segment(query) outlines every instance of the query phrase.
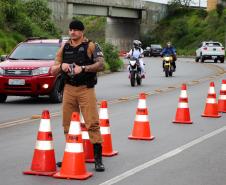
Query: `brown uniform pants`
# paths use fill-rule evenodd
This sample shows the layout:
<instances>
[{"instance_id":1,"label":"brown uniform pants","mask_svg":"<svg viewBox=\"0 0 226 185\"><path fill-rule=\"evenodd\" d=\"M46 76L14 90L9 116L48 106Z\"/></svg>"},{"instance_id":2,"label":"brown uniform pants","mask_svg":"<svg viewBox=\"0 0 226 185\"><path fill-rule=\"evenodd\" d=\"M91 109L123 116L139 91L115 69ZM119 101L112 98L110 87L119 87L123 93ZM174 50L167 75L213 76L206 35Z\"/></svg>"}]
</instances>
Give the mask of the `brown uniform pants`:
<instances>
[{"instance_id":1,"label":"brown uniform pants","mask_svg":"<svg viewBox=\"0 0 226 185\"><path fill-rule=\"evenodd\" d=\"M102 143L102 138L100 132L99 119L98 110L97 112L96 98L95 89L93 88L88 88L84 85L85 86L78 86L78 87L67 84L66 84L64 88L63 101L63 122L64 132L66 135L69 131L71 116L73 112L80 112L80 108L84 119L86 128L88 129L89 136L91 143L95 144L96 143Z\"/></svg>"}]
</instances>

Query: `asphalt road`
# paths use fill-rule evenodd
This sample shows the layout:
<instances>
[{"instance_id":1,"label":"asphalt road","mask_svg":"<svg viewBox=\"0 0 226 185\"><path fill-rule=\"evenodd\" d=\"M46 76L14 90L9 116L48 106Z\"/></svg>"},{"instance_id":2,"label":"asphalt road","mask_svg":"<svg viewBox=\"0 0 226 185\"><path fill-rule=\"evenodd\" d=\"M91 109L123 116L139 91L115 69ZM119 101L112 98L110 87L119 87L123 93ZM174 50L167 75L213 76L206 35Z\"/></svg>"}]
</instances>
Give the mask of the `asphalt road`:
<instances>
[{"instance_id":1,"label":"asphalt road","mask_svg":"<svg viewBox=\"0 0 226 185\"><path fill-rule=\"evenodd\" d=\"M141 87L130 87L128 76L126 71L106 75L99 77L99 82L96 88L98 100L105 99L109 101L109 106L108 110L109 114L114 150L120 151L118 155L110 158L104 157L104 163L106 167L106 171L102 173L95 172L93 164L87 164L87 170L94 173L94 176L85 181L56 179L49 177L23 175L22 172L30 167L40 119L29 119L26 121L22 121L17 125L0 129L0 150L1 156L0 161L1 167L1 172L0 176L2 185L28 185L55 184L66 185L70 184L105 185L115 184L120 185L160 185L164 184L171 185L224 185L226 181L226 151L225 142L226 136L225 132L226 128L226 114L222 114L222 118L205 118L201 117L204 107L210 81L214 81L217 93L219 92L221 81L225 76L224 71L226 64L215 64L211 63L205 64L196 63L189 59L178 59L177 66L177 70L174 77L170 78L165 78L161 68L161 62L159 58L145 58L147 74L145 79ZM30 118L34 114L41 114L43 109L49 109L51 113L60 111L60 104L50 104L47 98L43 98L36 100L28 98L12 97L6 103L0 105L1 118L0 122L6 126L8 121L19 120L22 118ZM128 139L133 126L137 104L137 95L141 92L145 92L149 94L147 98L147 103L152 134L156 138L151 141L134 141ZM189 125L179 124L172 124L174 118L178 102L180 91L180 85L185 82L188 84L188 95L190 112L193 124ZM51 117L51 123L54 141L54 147L57 160L61 160L65 147L63 131L61 125L61 115Z\"/></svg>"}]
</instances>

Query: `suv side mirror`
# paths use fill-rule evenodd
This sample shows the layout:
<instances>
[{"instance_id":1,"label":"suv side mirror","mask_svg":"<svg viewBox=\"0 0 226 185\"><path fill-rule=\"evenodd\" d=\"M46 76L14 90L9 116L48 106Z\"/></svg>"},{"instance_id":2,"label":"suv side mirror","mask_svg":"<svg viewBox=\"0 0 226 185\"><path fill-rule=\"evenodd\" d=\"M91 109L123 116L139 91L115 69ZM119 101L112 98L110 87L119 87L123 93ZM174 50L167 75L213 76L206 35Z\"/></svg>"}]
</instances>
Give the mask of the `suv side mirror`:
<instances>
[{"instance_id":1,"label":"suv side mirror","mask_svg":"<svg viewBox=\"0 0 226 185\"><path fill-rule=\"evenodd\" d=\"M8 55L1 55L0 60L2 62L6 60L7 56Z\"/></svg>"}]
</instances>

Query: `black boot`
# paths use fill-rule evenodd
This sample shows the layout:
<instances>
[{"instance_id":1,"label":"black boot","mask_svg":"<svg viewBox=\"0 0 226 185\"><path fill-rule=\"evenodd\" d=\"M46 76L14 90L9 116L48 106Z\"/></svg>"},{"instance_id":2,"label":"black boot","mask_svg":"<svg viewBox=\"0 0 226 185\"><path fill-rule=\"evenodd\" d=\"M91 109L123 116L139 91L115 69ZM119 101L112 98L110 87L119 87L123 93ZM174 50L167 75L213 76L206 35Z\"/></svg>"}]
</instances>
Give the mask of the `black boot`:
<instances>
[{"instance_id":1,"label":"black boot","mask_svg":"<svg viewBox=\"0 0 226 185\"><path fill-rule=\"evenodd\" d=\"M95 164L95 170L99 172L104 171L105 169L105 168L102 162L102 148L101 144L95 143L97 144L93 144L94 148L94 152Z\"/></svg>"}]
</instances>

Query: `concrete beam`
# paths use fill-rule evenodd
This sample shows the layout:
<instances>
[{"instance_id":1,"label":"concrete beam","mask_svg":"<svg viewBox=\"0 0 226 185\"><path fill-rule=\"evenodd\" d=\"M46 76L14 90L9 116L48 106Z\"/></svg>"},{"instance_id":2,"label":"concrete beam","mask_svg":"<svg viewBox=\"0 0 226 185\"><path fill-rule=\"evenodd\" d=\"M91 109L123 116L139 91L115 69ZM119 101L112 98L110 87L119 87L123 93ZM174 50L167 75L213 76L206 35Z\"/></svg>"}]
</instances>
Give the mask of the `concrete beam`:
<instances>
[{"instance_id":1,"label":"concrete beam","mask_svg":"<svg viewBox=\"0 0 226 185\"><path fill-rule=\"evenodd\" d=\"M91 5L81 4L68 4L68 16L69 18L74 16L77 15L86 15L105 16L114 17L129 18L133 18L137 19L140 18L140 10L137 10L125 8L112 7L102 6Z\"/></svg>"},{"instance_id":2,"label":"concrete beam","mask_svg":"<svg viewBox=\"0 0 226 185\"><path fill-rule=\"evenodd\" d=\"M124 8L122 7L133 9L142 9L143 5L143 1L141 0L67 0L67 3L82 4L96 5L101 6L108 6L112 7L112 6L116 7L120 7Z\"/></svg>"},{"instance_id":3,"label":"concrete beam","mask_svg":"<svg viewBox=\"0 0 226 185\"><path fill-rule=\"evenodd\" d=\"M89 5L79 4L73 4L73 15L88 15L103 16L108 16L108 7L100 6Z\"/></svg>"},{"instance_id":4,"label":"concrete beam","mask_svg":"<svg viewBox=\"0 0 226 185\"><path fill-rule=\"evenodd\" d=\"M111 17L131 18L140 18L140 14L138 10L131 9L119 8L115 7L111 7L109 8L109 12L108 16Z\"/></svg>"}]
</instances>

